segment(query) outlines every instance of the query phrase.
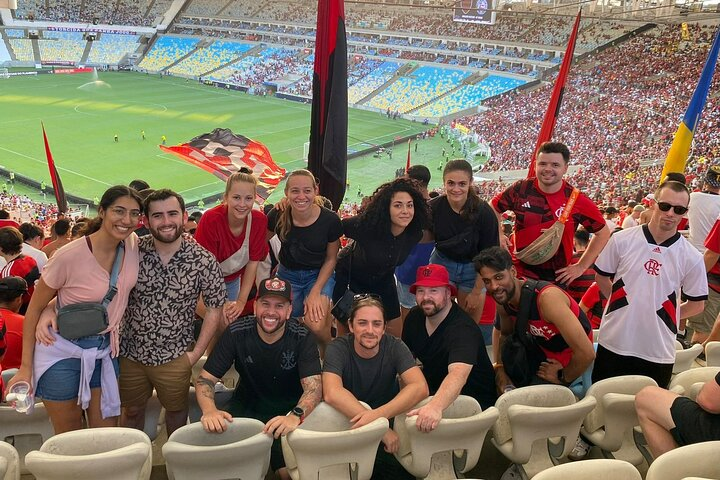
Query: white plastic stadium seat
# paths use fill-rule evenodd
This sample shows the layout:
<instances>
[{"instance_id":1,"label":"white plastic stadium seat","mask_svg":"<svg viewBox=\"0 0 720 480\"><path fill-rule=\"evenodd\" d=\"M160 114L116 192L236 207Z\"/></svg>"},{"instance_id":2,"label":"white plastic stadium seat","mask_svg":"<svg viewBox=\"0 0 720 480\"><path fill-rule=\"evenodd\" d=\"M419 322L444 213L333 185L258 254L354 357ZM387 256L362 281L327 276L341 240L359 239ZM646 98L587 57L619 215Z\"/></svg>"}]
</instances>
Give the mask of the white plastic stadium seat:
<instances>
[{"instance_id":1,"label":"white plastic stadium seat","mask_svg":"<svg viewBox=\"0 0 720 480\"><path fill-rule=\"evenodd\" d=\"M227 422L227 430L222 433L207 433L201 423L193 423L180 428L172 434L162 449L166 462L166 468L169 480L221 479L238 478L245 480L260 480L264 478L270 462L270 450L272 443L272 436L263 433L264 424L258 420L246 418L234 418L232 422Z\"/></svg>"},{"instance_id":2,"label":"white plastic stadium seat","mask_svg":"<svg viewBox=\"0 0 720 480\"><path fill-rule=\"evenodd\" d=\"M720 366L720 341L714 341L712 342L708 342L705 347L706 357L706 366L711 367L715 367Z\"/></svg>"},{"instance_id":3,"label":"white plastic stadium seat","mask_svg":"<svg viewBox=\"0 0 720 480\"><path fill-rule=\"evenodd\" d=\"M704 383L713 379L714 379L718 372L720 372L720 367L700 367L696 368L693 368L674 376L669 385L668 389L677 391L678 386L683 390L682 394L689 396L694 384L699 383Z\"/></svg>"},{"instance_id":4,"label":"white plastic stadium seat","mask_svg":"<svg viewBox=\"0 0 720 480\"><path fill-rule=\"evenodd\" d=\"M572 480L576 479L599 480L642 480L640 472L631 464L625 461L614 459L590 459L585 461L572 462L552 467L537 474L533 480Z\"/></svg>"},{"instance_id":5,"label":"white plastic stadium seat","mask_svg":"<svg viewBox=\"0 0 720 480\"><path fill-rule=\"evenodd\" d=\"M349 421L344 415L322 401L305 420L301 426L286 436L281 437L283 453L288 471L293 480L319 479L338 480L350 479L369 480L372 474L378 445L390 425L386 418L379 418L364 426L351 430Z\"/></svg>"},{"instance_id":6,"label":"white plastic stadium seat","mask_svg":"<svg viewBox=\"0 0 720 480\"><path fill-rule=\"evenodd\" d=\"M189 423L194 423L199 422L202 415L202 412L197 401L196 392L194 387L190 387L188 394L189 409L188 414ZM234 393L234 389L227 389L222 385L217 384L215 391L215 400L216 406L219 410L223 410L231 400Z\"/></svg>"},{"instance_id":7,"label":"white plastic stadium seat","mask_svg":"<svg viewBox=\"0 0 720 480\"><path fill-rule=\"evenodd\" d=\"M690 348L683 350L676 350L676 356L673 368L673 374L678 374L691 368L695 360L703 350L703 346L700 344L693 344Z\"/></svg>"},{"instance_id":8,"label":"white plastic stadium seat","mask_svg":"<svg viewBox=\"0 0 720 480\"><path fill-rule=\"evenodd\" d=\"M605 379L593 384L587 392L587 396L593 396L597 401L595 408L585 417L581 431L582 435L599 447L607 458L615 458L629 462L636 466L643 463L644 458L635 445L633 430L639 423L635 407L635 395L643 388L649 386L658 386L652 378L636 375L627 375Z\"/></svg>"},{"instance_id":9,"label":"white plastic stadium seat","mask_svg":"<svg viewBox=\"0 0 720 480\"><path fill-rule=\"evenodd\" d=\"M647 471L646 480L681 480L687 477L695 476L716 479L720 479L720 465L717 455L720 450L720 441L693 444L677 448L657 457Z\"/></svg>"},{"instance_id":10,"label":"white plastic stadium seat","mask_svg":"<svg viewBox=\"0 0 720 480\"><path fill-rule=\"evenodd\" d=\"M519 467L521 475L531 478L539 472L552 466L558 459L566 457L575 445L583 419L597 404L595 397L586 397L577 402L572 392L564 386L550 385L537 385L515 389L500 396L496 403L500 415L493 428L493 443L501 453ZM560 443L555 443L555 437L560 437ZM554 442L548 442L551 437Z\"/></svg>"},{"instance_id":11,"label":"white plastic stadium seat","mask_svg":"<svg viewBox=\"0 0 720 480\"><path fill-rule=\"evenodd\" d=\"M478 461L486 435L500 414L495 406L483 411L478 402L472 397L461 395L443 412L443 417L436 429L428 433L419 432L416 426L416 417L396 416L394 423L394 429L399 438L399 449L395 456L404 468L415 477L426 478L432 470L434 476L443 471L443 478L457 478L454 466L453 456L464 458L463 466L459 469L459 473L464 473L474 468ZM418 407L430 401L432 396L421 402Z\"/></svg>"},{"instance_id":12,"label":"white plastic stadium seat","mask_svg":"<svg viewBox=\"0 0 720 480\"><path fill-rule=\"evenodd\" d=\"M20 459L17 451L13 446L6 442L0 440L0 480L20 480Z\"/></svg>"},{"instance_id":13,"label":"white plastic stadium seat","mask_svg":"<svg viewBox=\"0 0 720 480\"><path fill-rule=\"evenodd\" d=\"M136 429L116 427L86 429L68 432L57 435L45 442L39 450L28 453L25 460L27 467L37 480L97 479L108 480L149 480L152 467L152 445L146 434Z\"/></svg>"},{"instance_id":14,"label":"white plastic stadium seat","mask_svg":"<svg viewBox=\"0 0 720 480\"><path fill-rule=\"evenodd\" d=\"M145 419L143 431L147 434L151 441L154 441L157 437L161 428L161 418L164 411L155 391L153 391L153 395L148 401L145 410Z\"/></svg>"},{"instance_id":15,"label":"white plastic stadium seat","mask_svg":"<svg viewBox=\"0 0 720 480\"><path fill-rule=\"evenodd\" d=\"M3 383L5 385L7 385L10 379L18 372L18 368L12 368L14 369L3 370L1 374Z\"/></svg>"},{"instance_id":16,"label":"white plastic stadium seat","mask_svg":"<svg viewBox=\"0 0 720 480\"><path fill-rule=\"evenodd\" d=\"M43 443L55 434L46 409L43 403L39 402L34 404L34 412L30 415L16 412L9 404L0 404L0 442L5 441L11 443L16 449L20 457L20 467L22 475L28 472L24 465L25 455L30 451L39 449Z\"/></svg>"}]
</instances>

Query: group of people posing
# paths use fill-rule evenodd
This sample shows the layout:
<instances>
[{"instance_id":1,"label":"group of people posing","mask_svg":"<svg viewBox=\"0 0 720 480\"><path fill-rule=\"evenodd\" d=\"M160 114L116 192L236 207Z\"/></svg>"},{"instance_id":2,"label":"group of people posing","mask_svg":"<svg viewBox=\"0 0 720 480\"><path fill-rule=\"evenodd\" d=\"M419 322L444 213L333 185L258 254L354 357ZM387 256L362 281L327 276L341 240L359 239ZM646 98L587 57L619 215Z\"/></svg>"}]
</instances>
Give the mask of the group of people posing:
<instances>
[{"instance_id":1,"label":"group of people posing","mask_svg":"<svg viewBox=\"0 0 720 480\"><path fill-rule=\"evenodd\" d=\"M594 380L625 374L646 374L667 387L674 362L674 341L680 319L701 312L708 292L702 256L676 230L689 202L689 191L681 182L666 181L657 189L649 223L611 234L597 206L563 179L571 155L565 144L543 143L536 158L536 177L518 181L487 203L477 195L469 162L451 159L443 169L444 194L429 199L427 167L412 167L407 175L379 186L357 216L341 220L321 196L314 176L307 170L295 170L286 178L285 197L266 214L255 206L257 181L248 170L229 177L221 204L203 213L194 238L182 231L188 217L182 196L168 189L140 192L125 186L110 187L100 200L97 218L87 224L83 236L57 250L41 272L23 322L22 364L6 388L25 380L45 403L56 433L82 428L82 409L90 427L120 425L143 428L145 407L154 391L165 408L168 435L187 422L189 385L194 382L205 429L221 433L234 415L258 418L276 439L298 427L322 399L346 415L354 428L403 413L417 417L417 428L428 432L437 427L443 412L460 394L472 396L487 409L503 390L537 383L572 384L595 359ZM595 264L599 288L609 300L601 323L597 359L588 318L566 289ZM106 306L106 323L88 334L62 336L62 331L87 331L68 323L67 307L91 302ZM501 352L518 324L526 325L534 350L527 365L516 365ZM376 465L377 478L403 478L403 470L390 454L398 450L398 439L391 428L383 438ZM229 405L215 405L215 386L233 365L241 377ZM573 236L579 226L593 235L586 249L573 260ZM491 298L498 306L493 329L483 332L477 325ZM515 232L510 240L501 233L499 218L508 209L516 214ZM271 458L272 468L285 478L281 450L275 441ZM199 377L191 380L192 366L209 351ZM150 234L138 238L135 232L141 220ZM492 341L496 358L490 359L484 346ZM350 299L347 316L335 307ZM430 394L433 398L418 409L413 407ZM202 327L195 332L196 318L202 318Z\"/></svg>"}]
</instances>

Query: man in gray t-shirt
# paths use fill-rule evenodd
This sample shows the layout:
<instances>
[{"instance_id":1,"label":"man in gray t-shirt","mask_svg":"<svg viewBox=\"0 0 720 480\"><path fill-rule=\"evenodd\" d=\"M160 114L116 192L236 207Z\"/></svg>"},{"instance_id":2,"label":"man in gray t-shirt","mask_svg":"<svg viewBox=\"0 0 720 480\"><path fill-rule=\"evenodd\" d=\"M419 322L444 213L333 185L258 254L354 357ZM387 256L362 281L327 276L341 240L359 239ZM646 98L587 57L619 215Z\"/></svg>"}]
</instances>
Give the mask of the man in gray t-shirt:
<instances>
[{"instance_id":1,"label":"man in gray t-shirt","mask_svg":"<svg viewBox=\"0 0 720 480\"><path fill-rule=\"evenodd\" d=\"M408 347L399 339L385 333L386 326L382 304L377 298L367 297L354 302L349 319L350 334L336 339L328 345L325 356L322 376L324 401L348 417L354 429L360 427L382 417L392 420L396 415L408 412L411 408L428 395L428 386ZM374 478L401 478L408 475L391 454L397 452L399 439L391 427L382 438L383 448L379 448ZM366 402L372 409L366 409L359 401ZM398 384L397 376L402 380L402 389Z\"/></svg>"}]
</instances>

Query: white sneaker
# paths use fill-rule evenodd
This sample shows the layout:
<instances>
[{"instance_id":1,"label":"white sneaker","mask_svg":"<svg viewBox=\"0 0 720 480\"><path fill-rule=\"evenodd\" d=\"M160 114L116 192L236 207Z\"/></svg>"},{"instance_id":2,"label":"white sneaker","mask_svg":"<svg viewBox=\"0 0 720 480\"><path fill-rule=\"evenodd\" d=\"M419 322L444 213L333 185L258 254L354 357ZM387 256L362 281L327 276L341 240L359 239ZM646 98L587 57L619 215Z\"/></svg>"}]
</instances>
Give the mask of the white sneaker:
<instances>
[{"instance_id":1,"label":"white sneaker","mask_svg":"<svg viewBox=\"0 0 720 480\"><path fill-rule=\"evenodd\" d=\"M583 440L582 437L579 436L576 441L576 445L568 456L568 459L575 461L584 459L588 455L591 445Z\"/></svg>"}]
</instances>

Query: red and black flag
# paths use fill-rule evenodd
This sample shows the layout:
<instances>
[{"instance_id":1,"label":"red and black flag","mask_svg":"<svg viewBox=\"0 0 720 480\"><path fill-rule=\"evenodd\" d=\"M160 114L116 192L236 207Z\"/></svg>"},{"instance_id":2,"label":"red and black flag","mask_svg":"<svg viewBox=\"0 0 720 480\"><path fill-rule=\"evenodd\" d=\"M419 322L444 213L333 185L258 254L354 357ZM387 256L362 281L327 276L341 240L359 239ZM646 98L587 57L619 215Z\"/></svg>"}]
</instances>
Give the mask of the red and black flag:
<instances>
[{"instance_id":1,"label":"red and black flag","mask_svg":"<svg viewBox=\"0 0 720 480\"><path fill-rule=\"evenodd\" d=\"M330 199L335 209L338 209L344 197L347 177L347 130L348 126L347 85L347 50L343 0L318 0L318 9L313 81L313 92L308 163L309 170L318 178L320 194Z\"/></svg>"},{"instance_id":2,"label":"red and black flag","mask_svg":"<svg viewBox=\"0 0 720 480\"><path fill-rule=\"evenodd\" d=\"M62 183L51 153L44 126L41 121L45 151L51 179L58 209L59 212L66 213L68 209L68 204Z\"/></svg>"},{"instance_id":3,"label":"red and black flag","mask_svg":"<svg viewBox=\"0 0 720 480\"><path fill-rule=\"evenodd\" d=\"M548 107L545 114L541 128L530 163L528 171L528 178L535 176L535 161L539 147L543 143L551 140L563 98L564 91L573 57L581 18L581 12L579 11L576 18L568 43L556 82L553 89Z\"/></svg>"},{"instance_id":4,"label":"red and black flag","mask_svg":"<svg viewBox=\"0 0 720 480\"><path fill-rule=\"evenodd\" d=\"M171 153L225 181L234 173L238 172L243 166L250 169L258 180L258 196L264 202L283 178L286 171L274 162L268 149L262 143L234 133L228 129L217 128L211 132L200 135L183 144L169 147L162 145L158 146L165 152Z\"/></svg>"},{"instance_id":5,"label":"red and black flag","mask_svg":"<svg viewBox=\"0 0 720 480\"><path fill-rule=\"evenodd\" d=\"M408 139L408 148L407 157L406 161L405 174L408 174L411 164L411 139Z\"/></svg>"}]
</instances>

